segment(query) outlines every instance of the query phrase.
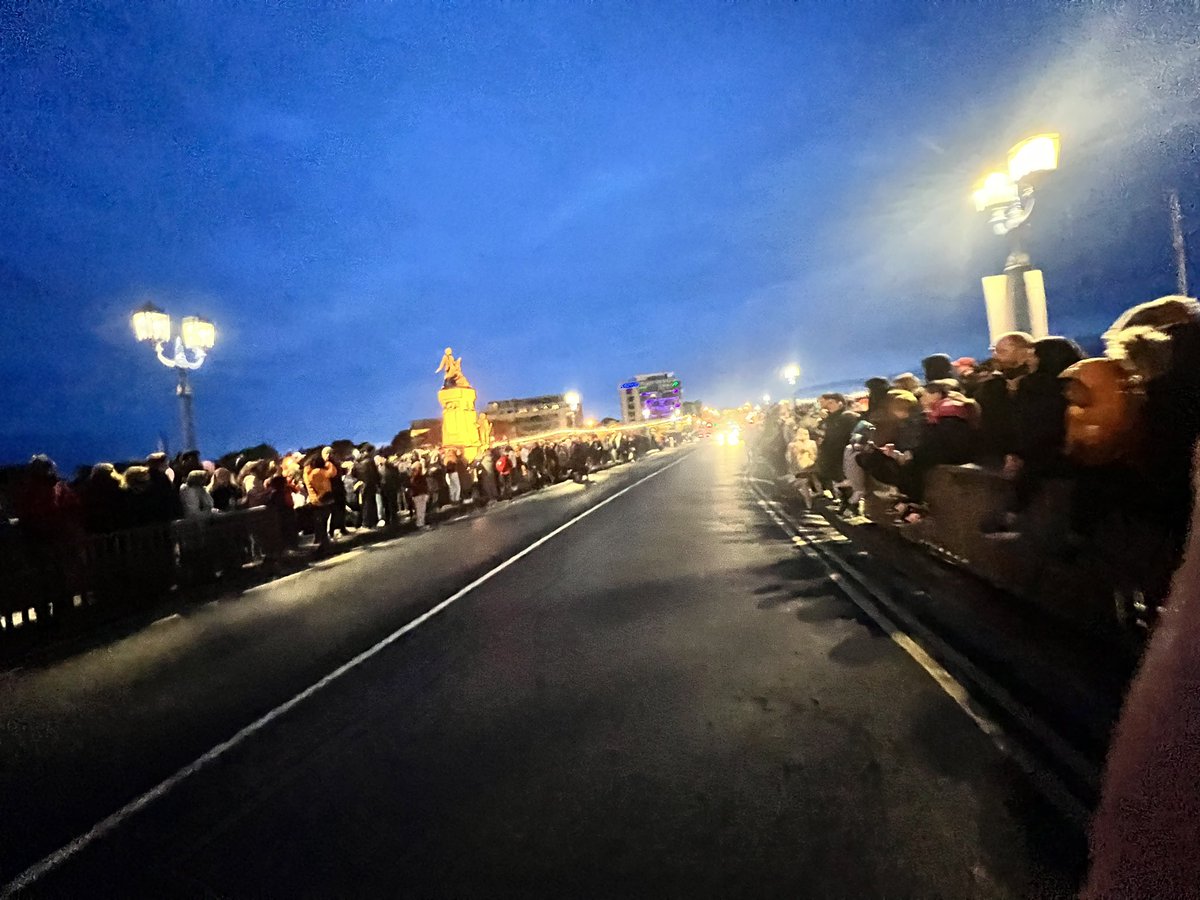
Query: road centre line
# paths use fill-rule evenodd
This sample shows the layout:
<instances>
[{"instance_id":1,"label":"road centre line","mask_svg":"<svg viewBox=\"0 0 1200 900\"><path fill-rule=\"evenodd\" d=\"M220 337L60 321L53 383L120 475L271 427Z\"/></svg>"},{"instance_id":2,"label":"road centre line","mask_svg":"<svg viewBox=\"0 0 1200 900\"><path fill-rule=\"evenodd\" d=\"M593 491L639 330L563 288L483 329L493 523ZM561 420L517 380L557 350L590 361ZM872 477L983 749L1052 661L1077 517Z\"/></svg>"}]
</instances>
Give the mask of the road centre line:
<instances>
[{"instance_id":1,"label":"road centre line","mask_svg":"<svg viewBox=\"0 0 1200 900\"><path fill-rule=\"evenodd\" d=\"M295 695L245 726L233 735L94 825L87 831L27 868L0 888L0 898L8 898L31 886L94 842L119 828L124 822L239 745L341 677L376 655L396 641L543 545L592 514L642 484L685 461L691 454L686 454L630 484L580 513L497 565L433 607L410 621Z\"/></svg>"},{"instance_id":2,"label":"road centre line","mask_svg":"<svg viewBox=\"0 0 1200 900\"><path fill-rule=\"evenodd\" d=\"M972 682L983 687L989 698L1047 744L1057 758L1090 783L1095 774L1083 758L966 658L905 615L863 576L832 554L822 551L779 504L766 496L755 485L749 485L756 497L757 504L790 539L793 546L824 567L832 581L901 649L918 664L992 742L1003 753L1013 759L1055 807L1078 824L1085 825L1089 818L1088 807L1058 778L1038 764L1034 755L1008 734L983 711L967 689L881 608L904 622L909 630L919 633L922 641L936 649L943 659L952 660L956 668L967 673ZM831 561L844 571L848 578L832 570Z\"/></svg>"}]
</instances>

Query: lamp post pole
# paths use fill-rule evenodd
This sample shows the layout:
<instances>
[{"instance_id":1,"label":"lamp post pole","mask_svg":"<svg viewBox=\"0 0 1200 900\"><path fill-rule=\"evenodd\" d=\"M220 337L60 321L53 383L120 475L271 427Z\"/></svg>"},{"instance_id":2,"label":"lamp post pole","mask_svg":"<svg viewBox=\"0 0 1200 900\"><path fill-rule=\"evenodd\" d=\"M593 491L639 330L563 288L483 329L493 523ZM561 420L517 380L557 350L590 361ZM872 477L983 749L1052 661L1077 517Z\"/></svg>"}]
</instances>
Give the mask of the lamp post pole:
<instances>
[{"instance_id":1,"label":"lamp post pole","mask_svg":"<svg viewBox=\"0 0 1200 900\"><path fill-rule=\"evenodd\" d=\"M193 402L193 393L188 375L188 369L184 367L176 367L178 382L176 390L179 401L179 409L182 433L184 445L182 450L197 449L195 430Z\"/></svg>"},{"instance_id":2,"label":"lamp post pole","mask_svg":"<svg viewBox=\"0 0 1200 900\"><path fill-rule=\"evenodd\" d=\"M193 392L188 372L202 366L208 352L215 344L215 327L210 321L197 317L185 317L181 320L178 334L174 335L170 316L152 304L147 304L132 315L132 323L137 341L153 346L156 357L162 365L175 370L177 378L176 394L179 400L179 412L184 451L197 449L193 402ZM169 343L170 353L166 349Z\"/></svg>"},{"instance_id":3,"label":"lamp post pole","mask_svg":"<svg viewBox=\"0 0 1200 900\"><path fill-rule=\"evenodd\" d=\"M1014 317L1015 331L1031 332L1033 328L1025 282L1025 273L1032 269L1031 258L1025 249L1024 236L1024 223L1012 228L1008 233L1010 248L1003 271L1006 278L1006 287L1008 306Z\"/></svg>"}]
</instances>

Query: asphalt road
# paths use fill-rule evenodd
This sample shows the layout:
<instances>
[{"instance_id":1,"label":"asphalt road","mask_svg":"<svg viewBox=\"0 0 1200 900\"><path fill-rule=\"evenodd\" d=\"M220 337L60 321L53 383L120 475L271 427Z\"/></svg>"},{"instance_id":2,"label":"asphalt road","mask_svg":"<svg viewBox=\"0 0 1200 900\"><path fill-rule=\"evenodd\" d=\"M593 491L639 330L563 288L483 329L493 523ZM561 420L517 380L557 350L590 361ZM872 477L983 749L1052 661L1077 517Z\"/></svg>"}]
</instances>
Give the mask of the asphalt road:
<instances>
[{"instance_id":1,"label":"asphalt road","mask_svg":"<svg viewBox=\"0 0 1200 900\"><path fill-rule=\"evenodd\" d=\"M62 848L26 890L28 896L781 896L815 898L1067 897L1081 865L1080 835L1043 802L1028 780L909 656L864 620L819 566L798 552L746 493L737 447L680 451L607 473L589 488L566 485L468 520L331 559L320 567L169 619L104 649L4 677L0 788L6 804L0 832L0 881ZM452 596L454 601L299 702L222 748L221 743L385 637ZM572 520L571 524L465 593L462 588ZM134 811L126 805L165 779L169 787ZM69 843L103 821L95 839Z\"/></svg>"}]
</instances>

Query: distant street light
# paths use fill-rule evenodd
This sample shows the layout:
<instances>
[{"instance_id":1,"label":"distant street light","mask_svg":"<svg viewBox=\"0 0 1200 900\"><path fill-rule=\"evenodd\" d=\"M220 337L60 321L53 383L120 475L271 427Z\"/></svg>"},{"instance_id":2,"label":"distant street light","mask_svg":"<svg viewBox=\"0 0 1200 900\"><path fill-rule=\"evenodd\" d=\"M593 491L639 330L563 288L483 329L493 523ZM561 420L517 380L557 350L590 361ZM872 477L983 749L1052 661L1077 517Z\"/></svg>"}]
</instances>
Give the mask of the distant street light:
<instances>
[{"instance_id":1,"label":"distant street light","mask_svg":"<svg viewBox=\"0 0 1200 900\"><path fill-rule=\"evenodd\" d=\"M792 363L785 366L782 371L783 378L787 381L790 386L794 387L801 374L801 368L797 363Z\"/></svg>"},{"instance_id":2,"label":"distant street light","mask_svg":"<svg viewBox=\"0 0 1200 900\"><path fill-rule=\"evenodd\" d=\"M199 368L214 345L216 336L215 326L211 321L194 316L184 317L180 323L179 333L172 339L172 323L169 315L152 304L148 303L132 315L132 324L137 341L153 345L157 358L163 365L176 370L178 381L176 391L180 404L180 415L184 446L183 450L197 450L192 399L193 395L187 372ZM168 343L172 344L170 356L164 351Z\"/></svg>"},{"instance_id":3,"label":"distant street light","mask_svg":"<svg viewBox=\"0 0 1200 900\"><path fill-rule=\"evenodd\" d=\"M770 404L771 400L770 394L765 393L762 398L763 404Z\"/></svg>"},{"instance_id":4,"label":"distant street light","mask_svg":"<svg viewBox=\"0 0 1200 900\"><path fill-rule=\"evenodd\" d=\"M571 411L571 422L570 427L574 428L578 427L578 418L580 413L581 397L579 393L575 391L568 391L563 396L564 401Z\"/></svg>"},{"instance_id":5,"label":"distant street light","mask_svg":"<svg viewBox=\"0 0 1200 900\"><path fill-rule=\"evenodd\" d=\"M995 304L989 301L989 325L995 338L995 331L1017 330L1032 332L1036 338L1044 336L1047 329L1044 292L1039 272L1034 270L1024 245L1022 225L1026 223L1034 208L1036 186L1042 175L1058 168L1060 141L1059 134L1038 134L1020 142L1008 151L1008 170L991 172L979 182L971 197L978 212L987 212L994 234L1009 237L1010 247L1004 270L1004 309L994 309ZM985 299L996 282L984 279ZM1036 293L1031 304L1030 286Z\"/></svg>"}]
</instances>

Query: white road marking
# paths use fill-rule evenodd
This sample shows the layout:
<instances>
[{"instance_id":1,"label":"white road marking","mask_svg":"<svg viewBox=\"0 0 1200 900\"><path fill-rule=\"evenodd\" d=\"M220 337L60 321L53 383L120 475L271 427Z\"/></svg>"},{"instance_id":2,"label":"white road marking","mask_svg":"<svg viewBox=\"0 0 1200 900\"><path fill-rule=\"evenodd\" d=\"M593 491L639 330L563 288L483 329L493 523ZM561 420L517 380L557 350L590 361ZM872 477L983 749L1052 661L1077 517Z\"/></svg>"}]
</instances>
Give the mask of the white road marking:
<instances>
[{"instance_id":1,"label":"white road marking","mask_svg":"<svg viewBox=\"0 0 1200 900\"><path fill-rule=\"evenodd\" d=\"M551 531L345 663L285 702L275 707L193 761L94 825L86 832L23 871L0 889L0 898L8 898L32 885L97 840L116 830L127 820L230 751L347 673L354 669L524 557L595 512L642 484L685 461L689 457L683 456L612 494Z\"/></svg>"},{"instance_id":2,"label":"white road marking","mask_svg":"<svg viewBox=\"0 0 1200 900\"><path fill-rule=\"evenodd\" d=\"M834 555L821 552L816 543L801 533L801 528L777 502L766 497L752 484L759 506L789 538L796 548L827 569L830 578L889 638L918 664L1000 750L1014 760L1056 807L1077 823L1085 824L1089 817L1088 807L1059 779L1037 764L1035 758L983 711L964 686L879 607L886 607L890 614L905 622L909 630L920 633L920 639L967 674L975 684L984 686L989 699L999 705L1046 744L1053 754L1086 781L1092 782L1098 775L1086 760L992 679L927 629L919 627L863 576ZM863 590L831 568L831 561L861 586Z\"/></svg>"}]
</instances>

